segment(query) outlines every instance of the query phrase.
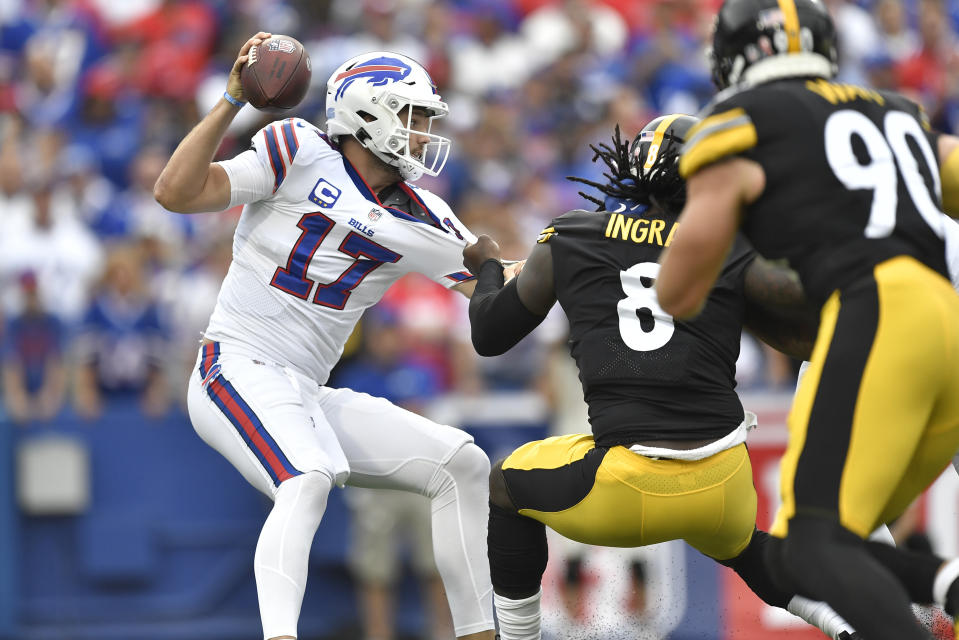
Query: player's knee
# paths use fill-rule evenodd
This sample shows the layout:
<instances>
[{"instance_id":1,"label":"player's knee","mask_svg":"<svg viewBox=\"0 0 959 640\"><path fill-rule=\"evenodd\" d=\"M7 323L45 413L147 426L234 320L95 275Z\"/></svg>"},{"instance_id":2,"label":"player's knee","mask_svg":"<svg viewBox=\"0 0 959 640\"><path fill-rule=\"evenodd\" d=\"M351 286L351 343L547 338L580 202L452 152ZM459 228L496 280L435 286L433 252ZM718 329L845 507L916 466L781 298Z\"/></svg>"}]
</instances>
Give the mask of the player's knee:
<instances>
[{"instance_id":1,"label":"player's knee","mask_svg":"<svg viewBox=\"0 0 959 640\"><path fill-rule=\"evenodd\" d=\"M782 587L776 579L767 559L770 545L774 545L777 540L764 531L755 529L748 545L735 557L718 561L723 565L732 568L763 601L772 606L785 608L794 593L791 589Z\"/></svg>"},{"instance_id":2,"label":"player's knee","mask_svg":"<svg viewBox=\"0 0 959 640\"><path fill-rule=\"evenodd\" d=\"M328 474L318 471L309 471L285 480L278 489L275 496L275 503L279 504L289 502L291 507L311 511L318 511L322 514L326 507L328 496L333 484Z\"/></svg>"},{"instance_id":3,"label":"player's knee","mask_svg":"<svg viewBox=\"0 0 959 640\"><path fill-rule=\"evenodd\" d=\"M763 548L763 560L769 572L770 577L774 584L779 588L793 593L796 591L791 578L786 570L783 557L784 540L770 535Z\"/></svg>"},{"instance_id":4,"label":"player's knee","mask_svg":"<svg viewBox=\"0 0 959 640\"><path fill-rule=\"evenodd\" d=\"M478 484L484 486L490 471L490 460L483 450L473 443L468 443L459 450L450 460L446 466L458 483Z\"/></svg>"},{"instance_id":5,"label":"player's knee","mask_svg":"<svg viewBox=\"0 0 959 640\"><path fill-rule=\"evenodd\" d=\"M496 506L509 511L516 511L508 492L506 479L502 467L504 460L500 460L496 464L492 466L489 476L490 503Z\"/></svg>"},{"instance_id":6,"label":"player's knee","mask_svg":"<svg viewBox=\"0 0 959 640\"><path fill-rule=\"evenodd\" d=\"M426 495L431 498L441 495L457 487L478 487L485 494L487 490L487 480L490 468L490 462L483 450L473 443L468 443L459 449L444 466L441 473L438 473L427 489Z\"/></svg>"}]
</instances>

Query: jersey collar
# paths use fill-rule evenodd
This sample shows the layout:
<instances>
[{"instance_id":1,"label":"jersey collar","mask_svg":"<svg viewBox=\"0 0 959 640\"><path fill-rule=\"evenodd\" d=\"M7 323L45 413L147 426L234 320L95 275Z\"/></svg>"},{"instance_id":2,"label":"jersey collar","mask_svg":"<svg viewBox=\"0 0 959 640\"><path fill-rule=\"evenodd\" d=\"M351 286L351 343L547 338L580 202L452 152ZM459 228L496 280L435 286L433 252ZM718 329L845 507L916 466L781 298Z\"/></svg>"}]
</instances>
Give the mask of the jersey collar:
<instances>
[{"instance_id":1,"label":"jersey collar","mask_svg":"<svg viewBox=\"0 0 959 640\"><path fill-rule=\"evenodd\" d=\"M398 218L424 224L430 223L399 209L384 205L345 155L341 155L345 170L360 193L369 201L386 210ZM450 233L441 223L437 216L428 208L423 200L405 181L400 181L397 186L409 195L411 199L423 209L432 221L432 225L446 233Z\"/></svg>"}]
</instances>

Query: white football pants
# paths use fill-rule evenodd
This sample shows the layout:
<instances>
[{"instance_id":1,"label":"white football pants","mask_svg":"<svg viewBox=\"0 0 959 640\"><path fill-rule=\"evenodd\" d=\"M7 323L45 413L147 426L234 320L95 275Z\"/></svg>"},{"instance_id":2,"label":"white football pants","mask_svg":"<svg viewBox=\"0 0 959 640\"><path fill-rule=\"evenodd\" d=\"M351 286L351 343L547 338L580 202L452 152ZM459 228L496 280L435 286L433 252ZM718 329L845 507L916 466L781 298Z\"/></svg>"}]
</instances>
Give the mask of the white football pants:
<instances>
[{"instance_id":1,"label":"white football pants","mask_svg":"<svg viewBox=\"0 0 959 640\"><path fill-rule=\"evenodd\" d=\"M309 546L326 504L323 487L329 483L417 492L432 499L432 529L435 560L446 589L457 637L493 628L492 593L486 549L489 460L464 431L430 421L381 399L346 389L322 388L305 375L266 361L245 350L222 343L204 344L189 384L188 405L191 421L200 437L229 460L253 486L277 501L261 533L257 551L257 580L265 638L296 634L296 622L304 589ZM267 594L284 593L279 603ZM278 489L293 478L289 491ZM288 549L287 557L276 549Z\"/></svg>"}]
</instances>

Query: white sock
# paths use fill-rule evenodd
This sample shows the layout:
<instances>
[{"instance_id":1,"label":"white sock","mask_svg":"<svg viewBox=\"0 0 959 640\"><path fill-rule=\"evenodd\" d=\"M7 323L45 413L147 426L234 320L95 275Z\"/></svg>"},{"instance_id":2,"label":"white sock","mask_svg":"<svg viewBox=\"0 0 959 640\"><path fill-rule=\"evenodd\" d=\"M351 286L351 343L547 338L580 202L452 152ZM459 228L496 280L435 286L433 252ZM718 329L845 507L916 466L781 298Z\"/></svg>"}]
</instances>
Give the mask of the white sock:
<instances>
[{"instance_id":1,"label":"white sock","mask_svg":"<svg viewBox=\"0 0 959 640\"><path fill-rule=\"evenodd\" d=\"M431 498L433 547L436 564L445 588L455 632L457 637L494 629L491 593L492 588L486 542L488 519L488 481L490 465L485 453L471 442L458 450L444 466L437 471L427 488L426 495Z\"/></svg>"},{"instance_id":2,"label":"white sock","mask_svg":"<svg viewBox=\"0 0 959 640\"><path fill-rule=\"evenodd\" d=\"M493 599L499 625L499 632L501 640L541 640L541 621L540 602L542 591L541 589L534 595L521 600L513 600L499 595L494 592Z\"/></svg>"},{"instance_id":3,"label":"white sock","mask_svg":"<svg viewBox=\"0 0 959 640\"><path fill-rule=\"evenodd\" d=\"M959 559L953 559L946 562L937 572L934 580L933 589L933 596L936 603L945 607L947 593L950 587L959 575Z\"/></svg>"},{"instance_id":4,"label":"white sock","mask_svg":"<svg viewBox=\"0 0 959 640\"><path fill-rule=\"evenodd\" d=\"M831 638L836 639L840 632L847 631L852 634L855 630L836 612L825 602L815 601L796 595L790 601L787 605L787 610L812 625L818 628Z\"/></svg>"},{"instance_id":5,"label":"white sock","mask_svg":"<svg viewBox=\"0 0 959 640\"><path fill-rule=\"evenodd\" d=\"M254 560L254 567L261 619L265 639L283 636L297 637L297 624L306 585L309 554L316 531L325 510L332 481L326 474L311 471L284 481L275 494L275 504L265 522L258 540Z\"/></svg>"}]
</instances>

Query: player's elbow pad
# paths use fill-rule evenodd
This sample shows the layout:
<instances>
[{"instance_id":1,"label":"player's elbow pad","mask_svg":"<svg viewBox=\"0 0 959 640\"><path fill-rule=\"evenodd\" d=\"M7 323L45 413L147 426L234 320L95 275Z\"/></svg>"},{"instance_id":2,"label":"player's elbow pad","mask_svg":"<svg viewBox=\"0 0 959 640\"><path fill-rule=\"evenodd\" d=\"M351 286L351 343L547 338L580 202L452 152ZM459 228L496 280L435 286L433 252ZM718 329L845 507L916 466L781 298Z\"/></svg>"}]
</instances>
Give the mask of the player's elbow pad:
<instances>
[{"instance_id":1,"label":"player's elbow pad","mask_svg":"<svg viewBox=\"0 0 959 640\"><path fill-rule=\"evenodd\" d=\"M545 316L539 316L529 311L519 298L515 278L502 288L493 291L481 290L479 283L470 301L469 310L472 343L477 353L482 356L493 356L505 353L542 322Z\"/></svg>"}]
</instances>

